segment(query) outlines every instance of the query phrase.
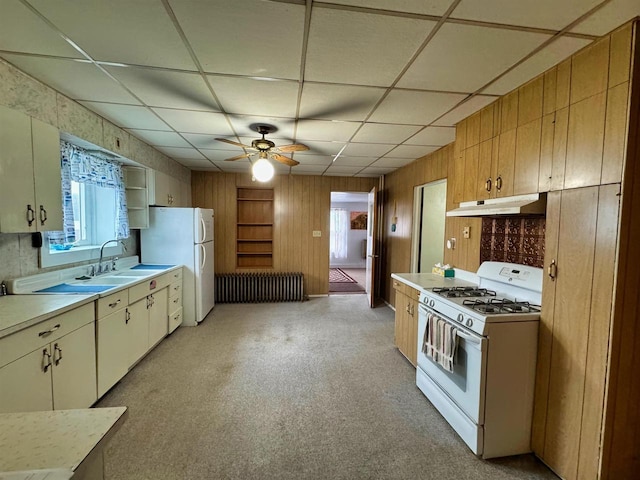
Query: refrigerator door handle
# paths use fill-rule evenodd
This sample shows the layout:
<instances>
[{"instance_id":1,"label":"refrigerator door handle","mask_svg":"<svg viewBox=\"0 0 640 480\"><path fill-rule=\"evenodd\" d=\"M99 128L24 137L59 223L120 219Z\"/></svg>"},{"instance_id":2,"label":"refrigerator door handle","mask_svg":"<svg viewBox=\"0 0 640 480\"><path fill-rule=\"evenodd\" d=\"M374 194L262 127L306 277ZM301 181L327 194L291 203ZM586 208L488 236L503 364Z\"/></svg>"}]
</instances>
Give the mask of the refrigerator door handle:
<instances>
[{"instance_id":1,"label":"refrigerator door handle","mask_svg":"<svg viewBox=\"0 0 640 480\"><path fill-rule=\"evenodd\" d=\"M202 271L203 270L206 263L206 250L203 244L199 244L199 246L202 252L202 258L200 266L200 271Z\"/></svg>"},{"instance_id":2,"label":"refrigerator door handle","mask_svg":"<svg viewBox=\"0 0 640 480\"><path fill-rule=\"evenodd\" d=\"M201 215L200 217L200 219L202 230L201 239L199 243L203 243L208 240L206 237L207 233L206 226L204 219Z\"/></svg>"}]
</instances>

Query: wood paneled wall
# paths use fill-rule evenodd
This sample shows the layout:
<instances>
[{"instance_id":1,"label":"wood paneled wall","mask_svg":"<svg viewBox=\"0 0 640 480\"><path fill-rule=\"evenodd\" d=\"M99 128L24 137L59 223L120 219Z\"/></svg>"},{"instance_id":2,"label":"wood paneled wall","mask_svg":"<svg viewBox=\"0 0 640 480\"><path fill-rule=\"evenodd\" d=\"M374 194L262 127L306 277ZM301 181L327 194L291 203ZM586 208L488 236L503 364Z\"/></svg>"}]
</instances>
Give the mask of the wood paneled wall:
<instances>
[{"instance_id":1,"label":"wood paneled wall","mask_svg":"<svg viewBox=\"0 0 640 480\"><path fill-rule=\"evenodd\" d=\"M236 255L237 187L261 186L274 189L273 268L261 270L288 272L302 272L305 277L305 291L307 295L327 294L329 269L329 217L332 191L351 192L368 192L380 182L378 178L332 177L293 175L276 175L272 181L262 184L252 182L250 174L203 172L193 171L192 176L192 201L194 207L213 208L215 221L214 244L216 273L256 271L261 269L236 269ZM321 230L321 237L312 237L313 230Z\"/></svg>"}]
</instances>

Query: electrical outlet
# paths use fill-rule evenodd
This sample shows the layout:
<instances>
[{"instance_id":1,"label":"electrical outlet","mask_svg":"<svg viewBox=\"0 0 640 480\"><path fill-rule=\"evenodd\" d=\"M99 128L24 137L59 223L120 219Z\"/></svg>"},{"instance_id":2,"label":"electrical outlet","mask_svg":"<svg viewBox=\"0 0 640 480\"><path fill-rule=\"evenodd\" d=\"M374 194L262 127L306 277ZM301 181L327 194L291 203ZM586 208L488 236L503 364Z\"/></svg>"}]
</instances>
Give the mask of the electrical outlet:
<instances>
[{"instance_id":1,"label":"electrical outlet","mask_svg":"<svg viewBox=\"0 0 640 480\"><path fill-rule=\"evenodd\" d=\"M321 237L321 231L317 230L315 230L312 232L312 236L315 237Z\"/></svg>"},{"instance_id":2,"label":"electrical outlet","mask_svg":"<svg viewBox=\"0 0 640 480\"><path fill-rule=\"evenodd\" d=\"M463 228L463 238L468 239L470 238L470 228L471 227L467 226Z\"/></svg>"}]
</instances>

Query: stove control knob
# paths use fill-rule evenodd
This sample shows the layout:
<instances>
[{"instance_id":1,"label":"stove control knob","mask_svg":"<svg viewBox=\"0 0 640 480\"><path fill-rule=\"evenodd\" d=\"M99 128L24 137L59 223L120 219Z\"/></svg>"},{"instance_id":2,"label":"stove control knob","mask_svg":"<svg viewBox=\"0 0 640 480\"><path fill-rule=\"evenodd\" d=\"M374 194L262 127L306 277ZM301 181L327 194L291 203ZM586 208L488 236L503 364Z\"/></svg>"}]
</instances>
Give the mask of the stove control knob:
<instances>
[{"instance_id":1,"label":"stove control knob","mask_svg":"<svg viewBox=\"0 0 640 480\"><path fill-rule=\"evenodd\" d=\"M458 314L457 319L458 322L461 323L463 322L463 318L464 319L462 314Z\"/></svg>"},{"instance_id":2,"label":"stove control knob","mask_svg":"<svg viewBox=\"0 0 640 480\"><path fill-rule=\"evenodd\" d=\"M471 318L467 318L466 325L466 326L471 327L473 326L473 320Z\"/></svg>"},{"instance_id":3,"label":"stove control knob","mask_svg":"<svg viewBox=\"0 0 640 480\"><path fill-rule=\"evenodd\" d=\"M434 300L430 300L429 302L429 306L433 308L435 306L435 302Z\"/></svg>"}]
</instances>

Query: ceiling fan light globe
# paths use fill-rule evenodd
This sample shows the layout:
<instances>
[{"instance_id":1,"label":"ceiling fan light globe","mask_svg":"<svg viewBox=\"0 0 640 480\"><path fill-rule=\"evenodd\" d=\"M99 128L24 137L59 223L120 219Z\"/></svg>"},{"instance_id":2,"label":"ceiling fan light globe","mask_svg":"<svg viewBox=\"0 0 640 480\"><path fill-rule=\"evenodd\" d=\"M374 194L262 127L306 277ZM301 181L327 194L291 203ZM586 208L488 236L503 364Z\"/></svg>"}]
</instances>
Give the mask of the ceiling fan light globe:
<instances>
[{"instance_id":1,"label":"ceiling fan light globe","mask_svg":"<svg viewBox=\"0 0 640 480\"><path fill-rule=\"evenodd\" d=\"M262 182L266 182L272 179L274 174L274 168L272 164L266 159L261 158L253 164L252 171L253 176L257 181Z\"/></svg>"}]
</instances>

